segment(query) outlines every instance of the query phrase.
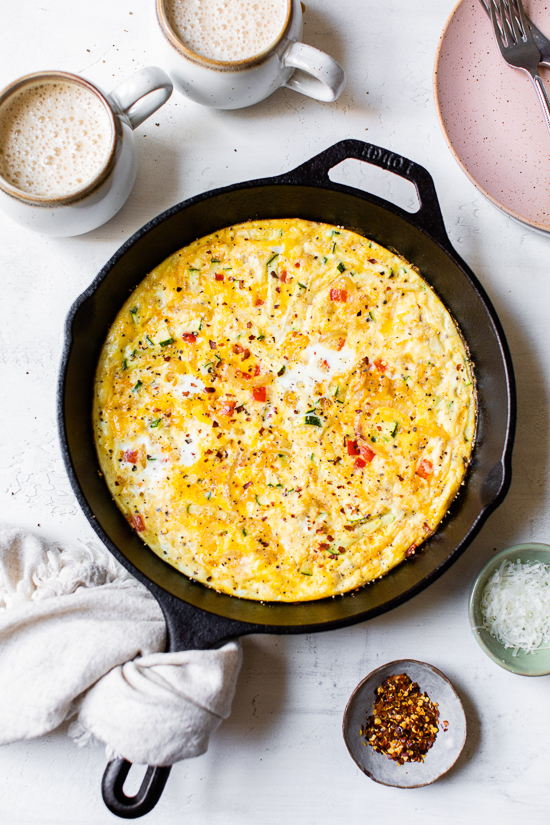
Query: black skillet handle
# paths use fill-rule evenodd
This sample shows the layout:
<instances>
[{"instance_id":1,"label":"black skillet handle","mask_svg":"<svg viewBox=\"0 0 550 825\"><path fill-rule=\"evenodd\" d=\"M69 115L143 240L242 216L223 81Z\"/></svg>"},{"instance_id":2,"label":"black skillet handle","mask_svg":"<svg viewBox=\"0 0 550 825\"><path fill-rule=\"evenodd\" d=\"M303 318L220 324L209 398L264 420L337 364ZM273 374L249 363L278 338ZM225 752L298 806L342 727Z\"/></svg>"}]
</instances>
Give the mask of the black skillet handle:
<instances>
[{"instance_id":1,"label":"black skillet handle","mask_svg":"<svg viewBox=\"0 0 550 825\"><path fill-rule=\"evenodd\" d=\"M194 607L172 596L165 591L149 582L144 582L159 602L165 616L167 628L167 641L166 650L169 652L192 649L209 649L217 647L230 639L254 632L261 632L262 628L242 622L219 617ZM131 797L125 794L123 786L133 764L122 757L109 762L104 773L102 781L102 794L105 805L113 814L126 819L137 818L150 812L160 799L172 767L149 766L137 794Z\"/></svg>"},{"instance_id":2,"label":"black skillet handle","mask_svg":"<svg viewBox=\"0 0 550 825\"><path fill-rule=\"evenodd\" d=\"M296 184L321 183L330 187L331 183L328 177L330 170L344 160L353 158L384 169L410 181L415 186L420 206L418 212L410 213L379 198L383 203L403 216L420 230L426 232L443 247L448 250L452 248L445 227L433 180L428 171L420 165L396 153L378 146L354 139L346 139L337 143L285 175L281 176L278 180Z\"/></svg>"}]
</instances>

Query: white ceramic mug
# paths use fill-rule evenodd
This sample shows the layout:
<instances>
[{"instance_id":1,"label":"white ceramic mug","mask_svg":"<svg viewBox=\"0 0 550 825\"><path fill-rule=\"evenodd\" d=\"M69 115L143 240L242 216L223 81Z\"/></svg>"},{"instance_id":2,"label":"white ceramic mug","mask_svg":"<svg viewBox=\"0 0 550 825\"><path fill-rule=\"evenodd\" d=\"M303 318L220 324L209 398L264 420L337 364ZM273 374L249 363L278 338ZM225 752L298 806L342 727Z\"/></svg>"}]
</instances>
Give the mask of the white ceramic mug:
<instances>
[{"instance_id":1,"label":"white ceramic mug","mask_svg":"<svg viewBox=\"0 0 550 825\"><path fill-rule=\"evenodd\" d=\"M97 96L107 115L111 130L106 160L91 179L85 181L82 187L68 194L54 197L33 194L18 188L0 173L0 208L12 219L29 229L53 236L74 236L90 231L102 225L117 213L126 201L134 184L137 169L135 144L132 131L168 100L172 91L172 83L164 71L154 66L140 70L122 82L109 94L105 94L89 81L77 75L59 71L38 72L18 79L0 93L0 126L2 122L2 113L20 92L51 83L76 84Z\"/></svg>"},{"instance_id":2,"label":"white ceramic mug","mask_svg":"<svg viewBox=\"0 0 550 825\"><path fill-rule=\"evenodd\" d=\"M329 102L336 100L344 88L346 79L342 67L329 55L299 41L303 32L301 0L286 0L287 6L286 20L277 38L267 49L245 60L225 61L205 58L192 51L177 37L170 24L166 8L166 0L154 0L156 16L155 36L159 60L166 68L177 90L197 103L220 109L235 109L250 106L266 98L283 85L320 101Z\"/></svg>"}]
</instances>

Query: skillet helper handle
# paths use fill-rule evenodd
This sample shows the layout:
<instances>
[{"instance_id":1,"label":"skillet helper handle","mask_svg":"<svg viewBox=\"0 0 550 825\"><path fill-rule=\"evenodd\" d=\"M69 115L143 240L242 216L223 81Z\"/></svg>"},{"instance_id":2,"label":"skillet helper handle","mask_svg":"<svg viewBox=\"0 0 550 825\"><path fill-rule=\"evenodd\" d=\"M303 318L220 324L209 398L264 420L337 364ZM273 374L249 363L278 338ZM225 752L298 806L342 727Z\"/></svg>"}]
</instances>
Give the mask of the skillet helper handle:
<instances>
[{"instance_id":1,"label":"skillet helper handle","mask_svg":"<svg viewBox=\"0 0 550 825\"><path fill-rule=\"evenodd\" d=\"M428 171L422 166L396 153L378 146L354 139L346 139L337 143L279 179L298 184L321 183L330 185L329 172L342 161L353 158L386 170L413 183L416 190L420 206L418 212L410 213L382 199L385 206L403 216L420 230L428 234L448 251L452 249L445 227L433 180Z\"/></svg>"}]
</instances>

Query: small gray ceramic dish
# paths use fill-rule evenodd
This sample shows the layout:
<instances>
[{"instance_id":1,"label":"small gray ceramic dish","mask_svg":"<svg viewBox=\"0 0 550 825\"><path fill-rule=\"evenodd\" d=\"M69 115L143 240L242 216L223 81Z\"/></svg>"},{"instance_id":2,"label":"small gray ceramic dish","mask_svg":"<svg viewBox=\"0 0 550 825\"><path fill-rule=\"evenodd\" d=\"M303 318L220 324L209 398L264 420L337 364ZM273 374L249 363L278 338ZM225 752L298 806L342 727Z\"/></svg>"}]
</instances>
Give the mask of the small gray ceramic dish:
<instances>
[{"instance_id":1,"label":"small gray ceramic dish","mask_svg":"<svg viewBox=\"0 0 550 825\"><path fill-rule=\"evenodd\" d=\"M484 652L497 664L515 674L527 676L541 676L550 674L550 649L542 649L531 653L519 652L515 656L513 649L505 647L483 627L483 617L480 606L484 589L490 577L504 561L527 563L538 562L550 566L550 546L539 543L526 543L513 546L498 553L481 569L472 587L469 603L469 617L472 630L477 641Z\"/></svg>"},{"instance_id":2,"label":"small gray ceramic dish","mask_svg":"<svg viewBox=\"0 0 550 825\"><path fill-rule=\"evenodd\" d=\"M401 788L415 788L431 784L443 775L454 765L465 744L467 725L462 703L450 681L436 668L428 664L413 660L396 660L376 669L360 682L352 694L344 712L343 727L344 739L351 756L359 768L369 777L380 784ZM422 762L399 764L373 749L360 734L360 730L372 712L376 689L392 674L407 674L432 701L437 703L439 711L439 730L434 743ZM447 721L446 731L443 725Z\"/></svg>"}]
</instances>

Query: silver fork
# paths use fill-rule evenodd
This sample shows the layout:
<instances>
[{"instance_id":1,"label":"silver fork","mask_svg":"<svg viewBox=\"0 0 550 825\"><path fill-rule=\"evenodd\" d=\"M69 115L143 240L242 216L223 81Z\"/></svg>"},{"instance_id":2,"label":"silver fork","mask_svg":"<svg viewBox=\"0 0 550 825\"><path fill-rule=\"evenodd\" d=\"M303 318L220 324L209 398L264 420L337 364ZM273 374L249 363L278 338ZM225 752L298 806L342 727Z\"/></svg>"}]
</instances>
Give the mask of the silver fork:
<instances>
[{"instance_id":1,"label":"silver fork","mask_svg":"<svg viewBox=\"0 0 550 825\"><path fill-rule=\"evenodd\" d=\"M550 66L550 40L541 32L527 15L524 16L527 21L535 42L540 52L541 56L539 63ZM490 11L491 0L479 0L489 18L491 18L491 9Z\"/></svg>"},{"instance_id":2,"label":"silver fork","mask_svg":"<svg viewBox=\"0 0 550 825\"><path fill-rule=\"evenodd\" d=\"M550 133L550 100L537 67L540 60L540 52L533 39L523 8L522 0L491 0L491 17L495 38L505 61L510 65L526 72L531 78L544 114L546 125Z\"/></svg>"}]
</instances>

